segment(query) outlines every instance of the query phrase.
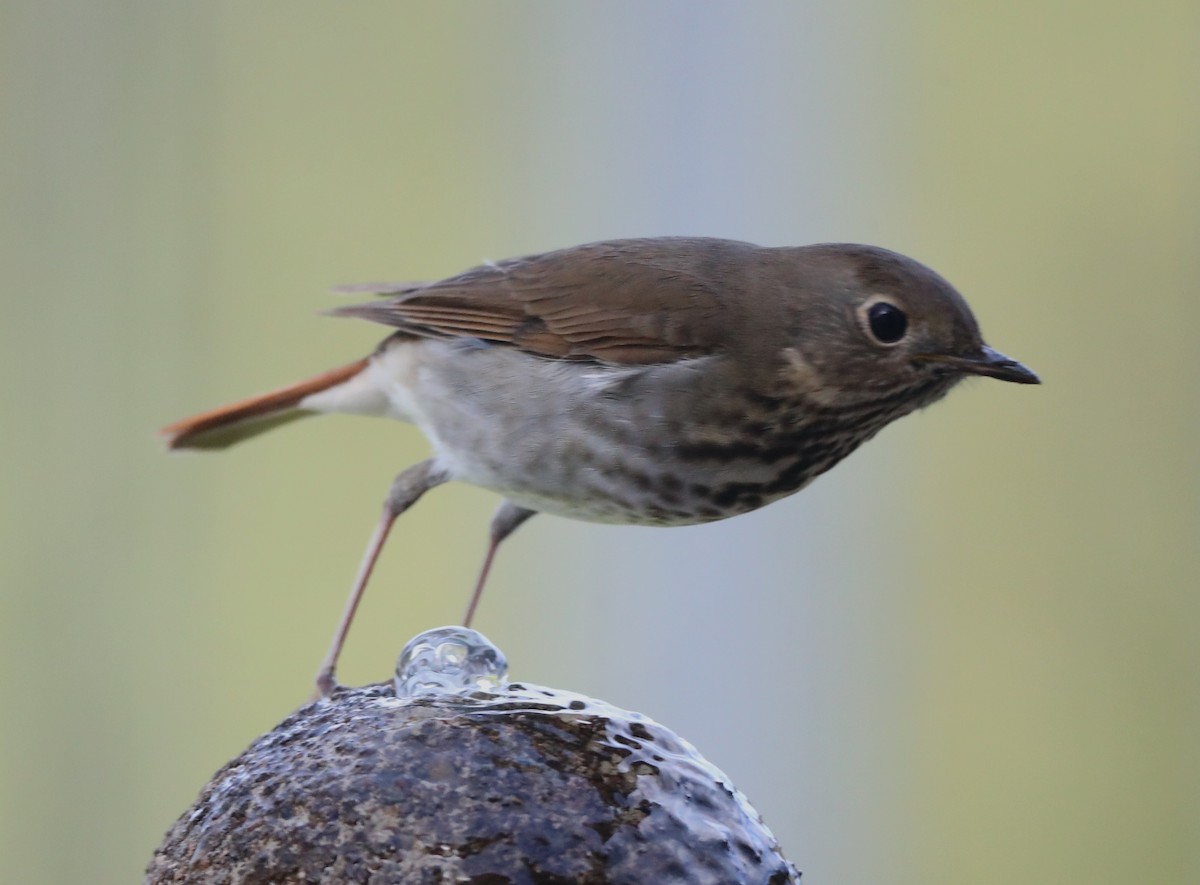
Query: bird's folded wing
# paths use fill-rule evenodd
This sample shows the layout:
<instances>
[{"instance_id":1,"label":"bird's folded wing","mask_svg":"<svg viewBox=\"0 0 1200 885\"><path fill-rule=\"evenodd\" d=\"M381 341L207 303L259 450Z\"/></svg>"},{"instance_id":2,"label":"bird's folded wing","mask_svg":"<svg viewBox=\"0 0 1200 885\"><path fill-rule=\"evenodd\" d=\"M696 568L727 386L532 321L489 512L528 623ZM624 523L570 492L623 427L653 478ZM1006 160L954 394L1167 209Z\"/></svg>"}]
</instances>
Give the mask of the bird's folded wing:
<instances>
[{"instance_id":1,"label":"bird's folded wing","mask_svg":"<svg viewBox=\"0 0 1200 885\"><path fill-rule=\"evenodd\" d=\"M383 297L367 303L336 308L333 315L358 317L389 325L416 336L440 338L469 337L511 346L548 358L582 360L628 365L662 363L721 350L728 334L729 301L713 283L700 280L698 262L703 249L689 248L692 241L664 239L604 242L481 266L454 277L428 284L383 285L365 289Z\"/></svg>"}]
</instances>

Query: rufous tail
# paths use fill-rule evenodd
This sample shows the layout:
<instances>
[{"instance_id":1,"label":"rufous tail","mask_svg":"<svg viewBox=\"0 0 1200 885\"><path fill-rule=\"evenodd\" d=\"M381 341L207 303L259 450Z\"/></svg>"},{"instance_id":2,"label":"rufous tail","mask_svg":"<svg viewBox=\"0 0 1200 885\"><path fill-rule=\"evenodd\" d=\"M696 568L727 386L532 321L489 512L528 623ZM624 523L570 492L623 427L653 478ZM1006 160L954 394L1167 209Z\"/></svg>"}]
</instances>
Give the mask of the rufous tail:
<instances>
[{"instance_id":1,"label":"rufous tail","mask_svg":"<svg viewBox=\"0 0 1200 885\"><path fill-rule=\"evenodd\" d=\"M324 391L348 381L366 368L369 360L363 359L292 385L264 394L246 399L181 420L164 428L160 432L170 449L222 449L263 432L317 412L299 406L306 397Z\"/></svg>"}]
</instances>

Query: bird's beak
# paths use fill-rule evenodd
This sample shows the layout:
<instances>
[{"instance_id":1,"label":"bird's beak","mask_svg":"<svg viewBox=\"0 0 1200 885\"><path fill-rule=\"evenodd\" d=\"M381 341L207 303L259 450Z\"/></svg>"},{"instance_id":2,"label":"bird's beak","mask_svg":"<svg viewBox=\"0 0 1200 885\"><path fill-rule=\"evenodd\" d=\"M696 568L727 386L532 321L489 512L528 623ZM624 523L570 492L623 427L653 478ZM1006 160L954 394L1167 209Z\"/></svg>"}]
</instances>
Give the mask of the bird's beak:
<instances>
[{"instance_id":1,"label":"bird's beak","mask_svg":"<svg viewBox=\"0 0 1200 885\"><path fill-rule=\"evenodd\" d=\"M926 354L916 357L921 361L937 363L951 367L963 373L992 377L1016 383L1029 384L1040 384L1040 379L1036 373L1022 364L985 345L975 354L966 356L943 354Z\"/></svg>"}]
</instances>

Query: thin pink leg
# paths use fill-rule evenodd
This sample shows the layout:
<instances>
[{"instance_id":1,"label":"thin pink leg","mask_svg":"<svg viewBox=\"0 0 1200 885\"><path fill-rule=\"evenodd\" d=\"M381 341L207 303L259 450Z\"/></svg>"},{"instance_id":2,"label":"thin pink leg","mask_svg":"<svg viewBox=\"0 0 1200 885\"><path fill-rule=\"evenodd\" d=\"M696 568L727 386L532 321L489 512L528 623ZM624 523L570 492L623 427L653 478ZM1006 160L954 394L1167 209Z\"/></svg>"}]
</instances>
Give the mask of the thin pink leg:
<instances>
[{"instance_id":1,"label":"thin pink leg","mask_svg":"<svg viewBox=\"0 0 1200 885\"><path fill-rule=\"evenodd\" d=\"M315 679L319 696L328 697L336 687L335 668L352 622L372 572L395 519L416 502L425 491L449 480L447 473L428 460L411 467L396 478L385 502L383 514L368 544L329 649Z\"/></svg>"},{"instance_id":2,"label":"thin pink leg","mask_svg":"<svg viewBox=\"0 0 1200 885\"><path fill-rule=\"evenodd\" d=\"M500 542L494 538L490 540L486 554L463 620L463 627L470 627L493 561Z\"/></svg>"},{"instance_id":3,"label":"thin pink leg","mask_svg":"<svg viewBox=\"0 0 1200 885\"><path fill-rule=\"evenodd\" d=\"M537 512L505 501L498 510L493 518L490 529L490 540L486 555L464 617L463 626L469 628L474 615L499 545L521 525Z\"/></svg>"},{"instance_id":4,"label":"thin pink leg","mask_svg":"<svg viewBox=\"0 0 1200 885\"><path fill-rule=\"evenodd\" d=\"M330 646L316 677L317 689L321 697L328 697L336 685L334 671L350 627L376 562L396 516L386 509L372 536L360 565L342 614Z\"/></svg>"}]
</instances>

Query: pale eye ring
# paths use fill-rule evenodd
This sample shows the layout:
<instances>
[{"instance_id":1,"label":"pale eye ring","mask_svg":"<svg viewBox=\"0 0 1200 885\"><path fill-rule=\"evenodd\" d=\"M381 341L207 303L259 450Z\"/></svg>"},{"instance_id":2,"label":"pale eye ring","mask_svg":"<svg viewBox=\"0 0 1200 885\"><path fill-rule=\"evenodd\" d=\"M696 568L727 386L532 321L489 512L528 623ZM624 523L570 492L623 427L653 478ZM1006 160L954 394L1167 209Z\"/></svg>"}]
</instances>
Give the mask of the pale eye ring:
<instances>
[{"instance_id":1,"label":"pale eye ring","mask_svg":"<svg viewBox=\"0 0 1200 885\"><path fill-rule=\"evenodd\" d=\"M907 314L902 308L886 300L879 300L867 305L863 313L864 327L874 341L885 346L891 346L900 343L906 336L909 323Z\"/></svg>"}]
</instances>

